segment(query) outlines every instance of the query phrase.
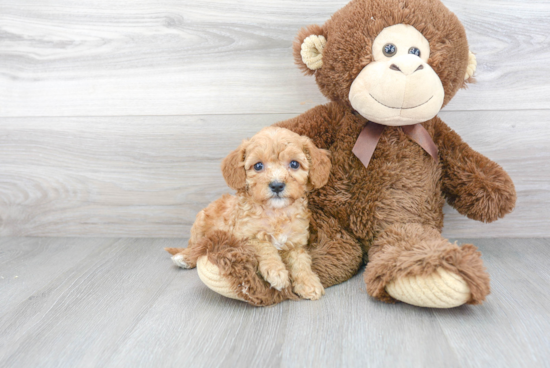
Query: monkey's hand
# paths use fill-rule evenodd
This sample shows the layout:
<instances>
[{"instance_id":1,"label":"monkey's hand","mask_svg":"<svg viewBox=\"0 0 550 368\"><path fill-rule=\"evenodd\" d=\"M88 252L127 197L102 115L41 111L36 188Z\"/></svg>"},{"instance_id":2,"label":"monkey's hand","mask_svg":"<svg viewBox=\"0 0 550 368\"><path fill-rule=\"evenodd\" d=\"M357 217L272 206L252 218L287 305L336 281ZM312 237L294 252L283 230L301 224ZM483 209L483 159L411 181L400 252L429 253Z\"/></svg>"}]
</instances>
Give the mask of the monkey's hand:
<instances>
[{"instance_id":1,"label":"monkey's hand","mask_svg":"<svg viewBox=\"0 0 550 368\"><path fill-rule=\"evenodd\" d=\"M460 213L472 219L484 222L493 222L511 212L515 206L516 200L516 193L514 185L511 179L501 166L469 147L458 135L442 122L438 122L434 138L438 147L443 170L442 177L442 188L448 203Z\"/></svg>"}]
</instances>

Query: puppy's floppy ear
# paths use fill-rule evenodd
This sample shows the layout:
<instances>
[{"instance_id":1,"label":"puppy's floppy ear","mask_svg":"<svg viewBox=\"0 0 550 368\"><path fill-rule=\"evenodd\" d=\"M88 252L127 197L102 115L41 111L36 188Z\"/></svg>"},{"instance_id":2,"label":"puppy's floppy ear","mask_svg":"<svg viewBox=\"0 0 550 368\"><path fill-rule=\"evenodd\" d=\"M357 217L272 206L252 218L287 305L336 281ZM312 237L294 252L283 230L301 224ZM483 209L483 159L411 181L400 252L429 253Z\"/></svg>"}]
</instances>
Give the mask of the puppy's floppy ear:
<instances>
[{"instance_id":1,"label":"puppy's floppy ear","mask_svg":"<svg viewBox=\"0 0 550 368\"><path fill-rule=\"evenodd\" d=\"M328 181L330 175L331 167L330 152L327 150L317 148L309 138L305 137L304 147L304 151L309 161L310 166L309 173L309 182L315 190L316 189L323 187Z\"/></svg>"},{"instance_id":2,"label":"puppy's floppy ear","mask_svg":"<svg viewBox=\"0 0 550 368\"><path fill-rule=\"evenodd\" d=\"M246 151L246 147L249 142L245 140L241 144L237 149L233 151L227 156L223 160L221 166L223 176L228 186L235 190L238 190L242 188L246 185L246 172L244 166L244 162Z\"/></svg>"}]
</instances>

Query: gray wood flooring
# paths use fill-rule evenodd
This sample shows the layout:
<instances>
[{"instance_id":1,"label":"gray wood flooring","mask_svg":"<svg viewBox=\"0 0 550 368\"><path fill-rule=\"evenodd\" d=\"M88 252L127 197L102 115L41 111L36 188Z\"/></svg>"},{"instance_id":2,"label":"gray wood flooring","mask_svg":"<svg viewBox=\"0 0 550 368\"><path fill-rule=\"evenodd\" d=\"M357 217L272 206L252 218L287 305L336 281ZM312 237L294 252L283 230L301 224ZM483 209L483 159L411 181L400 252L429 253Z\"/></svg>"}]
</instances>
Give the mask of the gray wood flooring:
<instances>
[{"instance_id":1,"label":"gray wood flooring","mask_svg":"<svg viewBox=\"0 0 550 368\"><path fill-rule=\"evenodd\" d=\"M199 0L54 0L0 0L0 236L56 236L187 237L195 214L227 189L219 170L220 160L244 139L265 126L296 115L326 101L311 78L301 75L292 58L291 43L300 28L313 23L322 24L348 0ZM511 175L518 189L518 206L513 214L489 226L467 220L448 207L445 234L456 237L550 237L550 107L550 2L517 0L442 0L461 19L478 60L477 83L458 93L440 116L474 148L501 164Z\"/></svg>"},{"instance_id":2,"label":"gray wood flooring","mask_svg":"<svg viewBox=\"0 0 550 368\"><path fill-rule=\"evenodd\" d=\"M344 284L330 288L320 301L285 302L269 308L257 308L218 296L201 283L195 270L176 269L162 248L166 246L182 246L186 239L78 238L0 238L0 367L407 367L547 367L550 359L550 267L550 239L459 239L479 245L492 278L492 293L483 306L464 306L449 310L422 309L403 304L383 304L368 297L360 274Z\"/></svg>"}]
</instances>

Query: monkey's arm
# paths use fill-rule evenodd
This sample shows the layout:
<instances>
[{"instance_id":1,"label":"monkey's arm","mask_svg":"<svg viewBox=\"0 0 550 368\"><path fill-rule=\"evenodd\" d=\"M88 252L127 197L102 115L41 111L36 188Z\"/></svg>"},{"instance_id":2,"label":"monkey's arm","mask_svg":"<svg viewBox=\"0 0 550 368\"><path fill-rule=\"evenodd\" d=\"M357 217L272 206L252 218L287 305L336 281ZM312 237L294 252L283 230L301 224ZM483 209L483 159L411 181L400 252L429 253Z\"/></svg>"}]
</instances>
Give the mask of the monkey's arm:
<instances>
[{"instance_id":1,"label":"monkey's arm","mask_svg":"<svg viewBox=\"0 0 550 368\"><path fill-rule=\"evenodd\" d=\"M319 105L309 110L294 118L279 122L273 125L291 130L295 133L309 137L318 148L327 149L334 142L335 128L338 124L338 107L333 103L329 103L325 105Z\"/></svg>"},{"instance_id":2,"label":"monkey's arm","mask_svg":"<svg viewBox=\"0 0 550 368\"><path fill-rule=\"evenodd\" d=\"M516 200L516 194L514 185L511 179L501 166L469 147L460 137L437 117L434 128L434 141L438 147L440 160L442 165L442 189L448 203L460 213L472 219L484 222L492 222L504 216L513 210Z\"/></svg>"}]
</instances>

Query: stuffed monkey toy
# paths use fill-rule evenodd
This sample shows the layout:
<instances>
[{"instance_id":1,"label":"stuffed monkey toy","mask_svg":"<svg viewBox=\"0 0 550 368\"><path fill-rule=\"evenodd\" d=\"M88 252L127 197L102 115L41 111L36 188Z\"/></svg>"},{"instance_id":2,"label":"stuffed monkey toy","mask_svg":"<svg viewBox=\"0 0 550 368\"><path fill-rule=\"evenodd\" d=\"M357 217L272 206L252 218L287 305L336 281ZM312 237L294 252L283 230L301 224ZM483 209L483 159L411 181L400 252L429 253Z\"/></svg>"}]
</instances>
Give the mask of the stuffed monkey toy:
<instances>
[{"instance_id":1,"label":"stuffed monkey toy","mask_svg":"<svg viewBox=\"0 0 550 368\"><path fill-rule=\"evenodd\" d=\"M340 284L354 276L366 261L364 279L368 295L389 303L397 300L417 306L443 308L482 303L490 291L489 278L476 247L470 244L459 245L451 243L441 235L443 224L443 205L445 201L468 218L484 222L492 222L511 212L515 205L516 195L512 180L499 165L469 147L437 114L467 82L471 83L477 60L469 49L464 28L456 16L438 0L353 0L331 17L323 26L313 25L301 30L294 45L295 61L304 73L314 76L318 86L330 102L313 108L297 117L277 124L312 139L317 146L331 151L332 169L327 186L309 193L309 205L312 215L308 251L312 257L313 269L319 276L324 287ZM212 234L198 263L198 273L207 286L223 295L257 305L270 305L293 297L288 290L277 291L259 276L254 252L246 242L227 233ZM222 167L225 177L229 176L234 168Z\"/></svg>"}]
</instances>

